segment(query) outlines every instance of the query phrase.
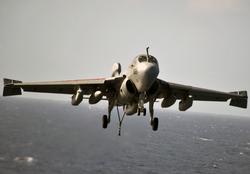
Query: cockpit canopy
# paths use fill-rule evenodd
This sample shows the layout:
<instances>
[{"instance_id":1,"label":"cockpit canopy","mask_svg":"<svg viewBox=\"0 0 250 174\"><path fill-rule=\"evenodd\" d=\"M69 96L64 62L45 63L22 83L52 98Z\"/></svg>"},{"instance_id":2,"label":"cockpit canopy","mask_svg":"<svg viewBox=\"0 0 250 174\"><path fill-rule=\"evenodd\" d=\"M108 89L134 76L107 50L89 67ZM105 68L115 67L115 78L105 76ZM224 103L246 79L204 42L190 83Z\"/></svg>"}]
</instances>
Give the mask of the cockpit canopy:
<instances>
[{"instance_id":1,"label":"cockpit canopy","mask_svg":"<svg viewBox=\"0 0 250 174\"><path fill-rule=\"evenodd\" d=\"M138 57L138 62L141 62L139 63L143 62L147 62L147 61L151 63L158 64L158 62L156 58L151 55L150 54L148 59L146 55L141 55L139 56Z\"/></svg>"}]
</instances>

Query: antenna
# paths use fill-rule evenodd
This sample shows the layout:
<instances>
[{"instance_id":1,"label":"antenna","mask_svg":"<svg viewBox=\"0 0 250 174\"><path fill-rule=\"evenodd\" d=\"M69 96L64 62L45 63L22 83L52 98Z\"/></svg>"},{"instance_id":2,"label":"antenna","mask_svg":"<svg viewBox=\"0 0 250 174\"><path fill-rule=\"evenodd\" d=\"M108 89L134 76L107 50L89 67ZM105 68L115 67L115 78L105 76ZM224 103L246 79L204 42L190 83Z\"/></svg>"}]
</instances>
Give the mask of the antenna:
<instances>
[{"instance_id":1,"label":"antenna","mask_svg":"<svg viewBox=\"0 0 250 174\"><path fill-rule=\"evenodd\" d=\"M148 61L149 59L149 51L148 53L149 47L146 48L147 56Z\"/></svg>"}]
</instances>

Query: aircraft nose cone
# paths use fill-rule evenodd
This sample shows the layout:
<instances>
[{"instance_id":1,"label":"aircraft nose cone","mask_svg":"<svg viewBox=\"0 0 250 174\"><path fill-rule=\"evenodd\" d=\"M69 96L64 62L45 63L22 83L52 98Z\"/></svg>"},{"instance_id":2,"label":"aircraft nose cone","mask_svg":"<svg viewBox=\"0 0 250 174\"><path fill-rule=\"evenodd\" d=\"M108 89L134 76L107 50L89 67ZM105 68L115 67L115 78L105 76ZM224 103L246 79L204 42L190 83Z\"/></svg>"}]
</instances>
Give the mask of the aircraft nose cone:
<instances>
[{"instance_id":1,"label":"aircraft nose cone","mask_svg":"<svg viewBox=\"0 0 250 174\"><path fill-rule=\"evenodd\" d=\"M151 65L147 67L144 72L143 77L145 81L145 83L149 83L157 77L159 72L158 72L156 67Z\"/></svg>"},{"instance_id":2,"label":"aircraft nose cone","mask_svg":"<svg viewBox=\"0 0 250 174\"><path fill-rule=\"evenodd\" d=\"M138 92L144 92L148 90L154 82L156 79L159 73L159 69L158 68L155 64L147 63L145 65L141 66L138 70L139 72L138 77L135 84L137 88Z\"/></svg>"}]
</instances>

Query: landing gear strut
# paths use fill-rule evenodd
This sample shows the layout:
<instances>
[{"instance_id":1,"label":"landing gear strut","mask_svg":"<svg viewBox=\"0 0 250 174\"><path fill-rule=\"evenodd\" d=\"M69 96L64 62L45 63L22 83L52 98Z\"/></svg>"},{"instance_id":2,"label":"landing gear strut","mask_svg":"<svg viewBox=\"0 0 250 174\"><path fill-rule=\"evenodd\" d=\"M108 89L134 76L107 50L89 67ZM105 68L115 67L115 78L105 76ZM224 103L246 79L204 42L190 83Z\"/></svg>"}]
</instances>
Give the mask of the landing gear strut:
<instances>
[{"instance_id":1,"label":"landing gear strut","mask_svg":"<svg viewBox=\"0 0 250 174\"><path fill-rule=\"evenodd\" d=\"M137 113L139 117L141 112L142 112L144 117L146 114L146 108L144 108L144 103L145 95L147 94L143 93L140 93L139 97L138 108Z\"/></svg>"},{"instance_id":2,"label":"landing gear strut","mask_svg":"<svg viewBox=\"0 0 250 174\"><path fill-rule=\"evenodd\" d=\"M114 101L113 100L109 100L108 111L108 117L107 115L103 115L102 122L102 126L105 130L106 129L111 120L111 112L114 106Z\"/></svg>"}]
</instances>

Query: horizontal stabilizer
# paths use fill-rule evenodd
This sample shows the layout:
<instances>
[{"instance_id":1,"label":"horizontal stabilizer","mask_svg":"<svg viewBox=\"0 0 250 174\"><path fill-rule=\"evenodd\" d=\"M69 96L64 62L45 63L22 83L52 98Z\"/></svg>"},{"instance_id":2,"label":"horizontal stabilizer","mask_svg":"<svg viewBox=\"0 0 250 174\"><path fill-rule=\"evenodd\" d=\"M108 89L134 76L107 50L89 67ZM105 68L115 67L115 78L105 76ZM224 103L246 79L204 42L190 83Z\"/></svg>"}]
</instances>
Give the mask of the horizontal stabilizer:
<instances>
[{"instance_id":1,"label":"horizontal stabilizer","mask_svg":"<svg viewBox=\"0 0 250 174\"><path fill-rule=\"evenodd\" d=\"M247 108L247 99L248 101L247 91L238 91L234 92L230 92L233 94L237 94L239 96L235 98L233 98L231 99L230 104L232 106L234 106L243 108Z\"/></svg>"},{"instance_id":2,"label":"horizontal stabilizer","mask_svg":"<svg viewBox=\"0 0 250 174\"><path fill-rule=\"evenodd\" d=\"M3 97L4 96L9 96L16 95L20 95L22 94L21 89L21 88L14 85L16 83L22 83L22 81L15 80L9 79L3 79L4 83Z\"/></svg>"}]
</instances>

